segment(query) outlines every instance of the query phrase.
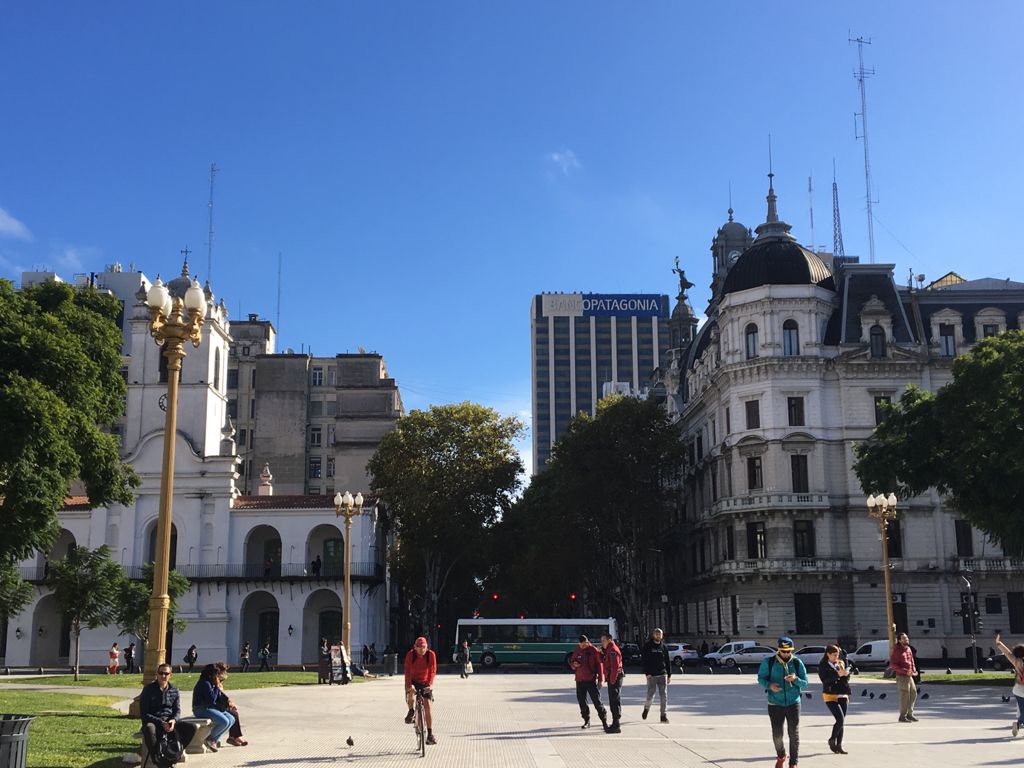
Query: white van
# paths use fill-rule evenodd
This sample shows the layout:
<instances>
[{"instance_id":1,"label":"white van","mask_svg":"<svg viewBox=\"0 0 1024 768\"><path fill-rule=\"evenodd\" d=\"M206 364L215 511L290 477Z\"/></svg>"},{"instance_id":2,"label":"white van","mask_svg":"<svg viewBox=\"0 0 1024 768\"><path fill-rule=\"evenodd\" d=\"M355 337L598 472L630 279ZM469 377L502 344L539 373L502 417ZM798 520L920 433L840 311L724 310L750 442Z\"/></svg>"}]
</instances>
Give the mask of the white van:
<instances>
[{"instance_id":1,"label":"white van","mask_svg":"<svg viewBox=\"0 0 1024 768\"><path fill-rule=\"evenodd\" d=\"M855 651L848 654L848 663L853 666L868 668L869 667L883 667L887 665L890 657L888 640L875 640L863 644Z\"/></svg>"},{"instance_id":2,"label":"white van","mask_svg":"<svg viewBox=\"0 0 1024 768\"><path fill-rule=\"evenodd\" d=\"M704 658L713 664L718 665L723 657L729 655L734 654L746 648L757 645L757 641L733 641L726 643L716 650L705 655Z\"/></svg>"}]
</instances>

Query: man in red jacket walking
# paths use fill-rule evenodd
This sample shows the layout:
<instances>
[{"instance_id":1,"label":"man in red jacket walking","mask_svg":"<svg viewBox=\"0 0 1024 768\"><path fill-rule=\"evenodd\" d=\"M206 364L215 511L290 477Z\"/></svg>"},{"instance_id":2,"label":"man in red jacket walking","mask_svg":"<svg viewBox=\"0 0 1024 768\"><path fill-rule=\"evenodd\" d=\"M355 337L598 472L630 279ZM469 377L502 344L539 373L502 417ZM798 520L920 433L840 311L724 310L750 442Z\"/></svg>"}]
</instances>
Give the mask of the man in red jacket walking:
<instances>
[{"instance_id":1,"label":"man in red jacket walking","mask_svg":"<svg viewBox=\"0 0 1024 768\"><path fill-rule=\"evenodd\" d=\"M423 695L424 714L427 728L426 744L433 745L437 743L432 731L432 689L437 669L436 653L428 648L427 638L421 636L416 639L413 648L407 652L404 663L404 671L406 698L408 709L404 722L411 724L414 718L415 691L419 690Z\"/></svg>"},{"instance_id":2,"label":"man in red jacket walking","mask_svg":"<svg viewBox=\"0 0 1024 768\"><path fill-rule=\"evenodd\" d=\"M590 728L590 711L586 700L588 695L593 703L604 728L607 729L607 719L605 709L600 699L599 689L603 682L603 674L601 656L597 650L589 641L586 635L580 635L577 648L570 657L570 667L575 671L576 691L577 697L583 722L582 729Z\"/></svg>"},{"instance_id":3,"label":"man in red jacket walking","mask_svg":"<svg viewBox=\"0 0 1024 768\"><path fill-rule=\"evenodd\" d=\"M914 679L918 673L907 633L900 633L890 656L890 666L895 673L899 694L900 713L899 722L918 722L914 714L914 706L917 696L917 691Z\"/></svg>"},{"instance_id":4,"label":"man in red jacket walking","mask_svg":"<svg viewBox=\"0 0 1024 768\"><path fill-rule=\"evenodd\" d=\"M623 676L622 654L610 634L605 633L601 635L603 673L607 681L609 705L612 717L612 723L604 729L606 733L620 733L621 700L620 696Z\"/></svg>"}]
</instances>

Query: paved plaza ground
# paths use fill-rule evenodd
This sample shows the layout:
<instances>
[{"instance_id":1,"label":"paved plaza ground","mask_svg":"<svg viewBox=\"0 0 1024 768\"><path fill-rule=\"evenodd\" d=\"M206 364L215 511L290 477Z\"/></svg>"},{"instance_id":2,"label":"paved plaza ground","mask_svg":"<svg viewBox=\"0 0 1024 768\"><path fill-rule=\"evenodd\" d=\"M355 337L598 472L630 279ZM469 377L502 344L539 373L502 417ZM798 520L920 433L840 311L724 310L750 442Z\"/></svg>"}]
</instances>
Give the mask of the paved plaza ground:
<instances>
[{"instance_id":1,"label":"paved plaza ground","mask_svg":"<svg viewBox=\"0 0 1024 768\"><path fill-rule=\"evenodd\" d=\"M659 724L656 706L646 722L640 718L644 692L643 675L628 673L623 689L624 715L621 735L605 735L598 726L582 732L572 677L561 673L498 672L461 679L456 675L441 675L436 685L435 732L439 740L422 761L415 751L413 729L403 723L402 678L383 678L351 686L299 686L238 691L232 694L240 707L249 747L224 747L216 754L189 757L194 768L265 768L351 764L368 766L431 765L471 768L681 767L775 765L764 696L752 675L676 675L669 689L669 724ZM896 685L888 681L855 681L845 742L849 755L833 755L825 745L833 720L819 698L820 686L812 682L813 699L803 699L801 764L842 768L941 768L945 766L1006 766L1024 763L1024 736L1014 741L1009 734L1015 705L1001 700L1010 687L924 686L930 697L918 704L919 724L898 724ZM350 735L356 744L350 748L344 742ZM876 697L860 696L865 688Z\"/></svg>"}]
</instances>

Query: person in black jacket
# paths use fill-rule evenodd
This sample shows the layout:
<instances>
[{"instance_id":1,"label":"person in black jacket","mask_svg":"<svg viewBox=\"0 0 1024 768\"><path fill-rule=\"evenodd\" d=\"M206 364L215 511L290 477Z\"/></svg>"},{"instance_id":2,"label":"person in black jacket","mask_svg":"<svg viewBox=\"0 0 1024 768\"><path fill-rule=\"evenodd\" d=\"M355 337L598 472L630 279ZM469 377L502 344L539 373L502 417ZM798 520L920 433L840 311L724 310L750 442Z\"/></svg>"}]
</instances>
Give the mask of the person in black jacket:
<instances>
[{"instance_id":1,"label":"person in black jacket","mask_svg":"<svg viewBox=\"0 0 1024 768\"><path fill-rule=\"evenodd\" d=\"M819 664L818 673L822 683L823 700L835 719L832 734L828 741L829 748L836 754L847 754L842 745L844 726L850 694L849 671L844 662L840 657L841 652L838 646L831 644L826 647L825 653Z\"/></svg>"},{"instance_id":2,"label":"person in black jacket","mask_svg":"<svg viewBox=\"0 0 1024 768\"><path fill-rule=\"evenodd\" d=\"M194 737L197 729L193 724L180 722L180 695L178 690L170 681L172 670L170 664L162 664L158 667L156 680L143 688L139 701L142 724L141 732L148 752L152 752L161 733L174 731L184 747L187 747Z\"/></svg>"},{"instance_id":3,"label":"person in black jacket","mask_svg":"<svg viewBox=\"0 0 1024 768\"><path fill-rule=\"evenodd\" d=\"M654 691L658 690L660 701L660 719L662 723L668 723L667 712L667 687L671 679L672 669L667 647L663 641L664 634L660 628L654 628L650 638L644 645L641 651L642 664L647 683L647 691L645 704L641 718L646 719L653 701Z\"/></svg>"}]
</instances>

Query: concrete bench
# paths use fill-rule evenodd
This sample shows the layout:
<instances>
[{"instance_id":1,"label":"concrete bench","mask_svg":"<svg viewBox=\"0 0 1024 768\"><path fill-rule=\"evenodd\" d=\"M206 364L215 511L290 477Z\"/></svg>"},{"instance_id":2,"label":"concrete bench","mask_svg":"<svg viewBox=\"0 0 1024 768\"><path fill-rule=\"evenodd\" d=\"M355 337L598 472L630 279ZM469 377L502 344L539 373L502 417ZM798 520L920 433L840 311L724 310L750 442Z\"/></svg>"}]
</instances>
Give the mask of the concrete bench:
<instances>
[{"instance_id":1,"label":"concrete bench","mask_svg":"<svg viewBox=\"0 0 1024 768\"><path fill-rule=\"evenodd\" d=\"M195 735L179 760L178 764L187 762L189 754L204 754L208 751L204 742L209 738L212 728L212 721L207 718L181 718L180 721L195 725L197 729ZM138 765L146 761L148 754L147 746L143 741L141 729L133 734L133 738L142 742L138 753L129 753L123 757L122 763L128 765Z\"/></svg>"}]
</instances>

